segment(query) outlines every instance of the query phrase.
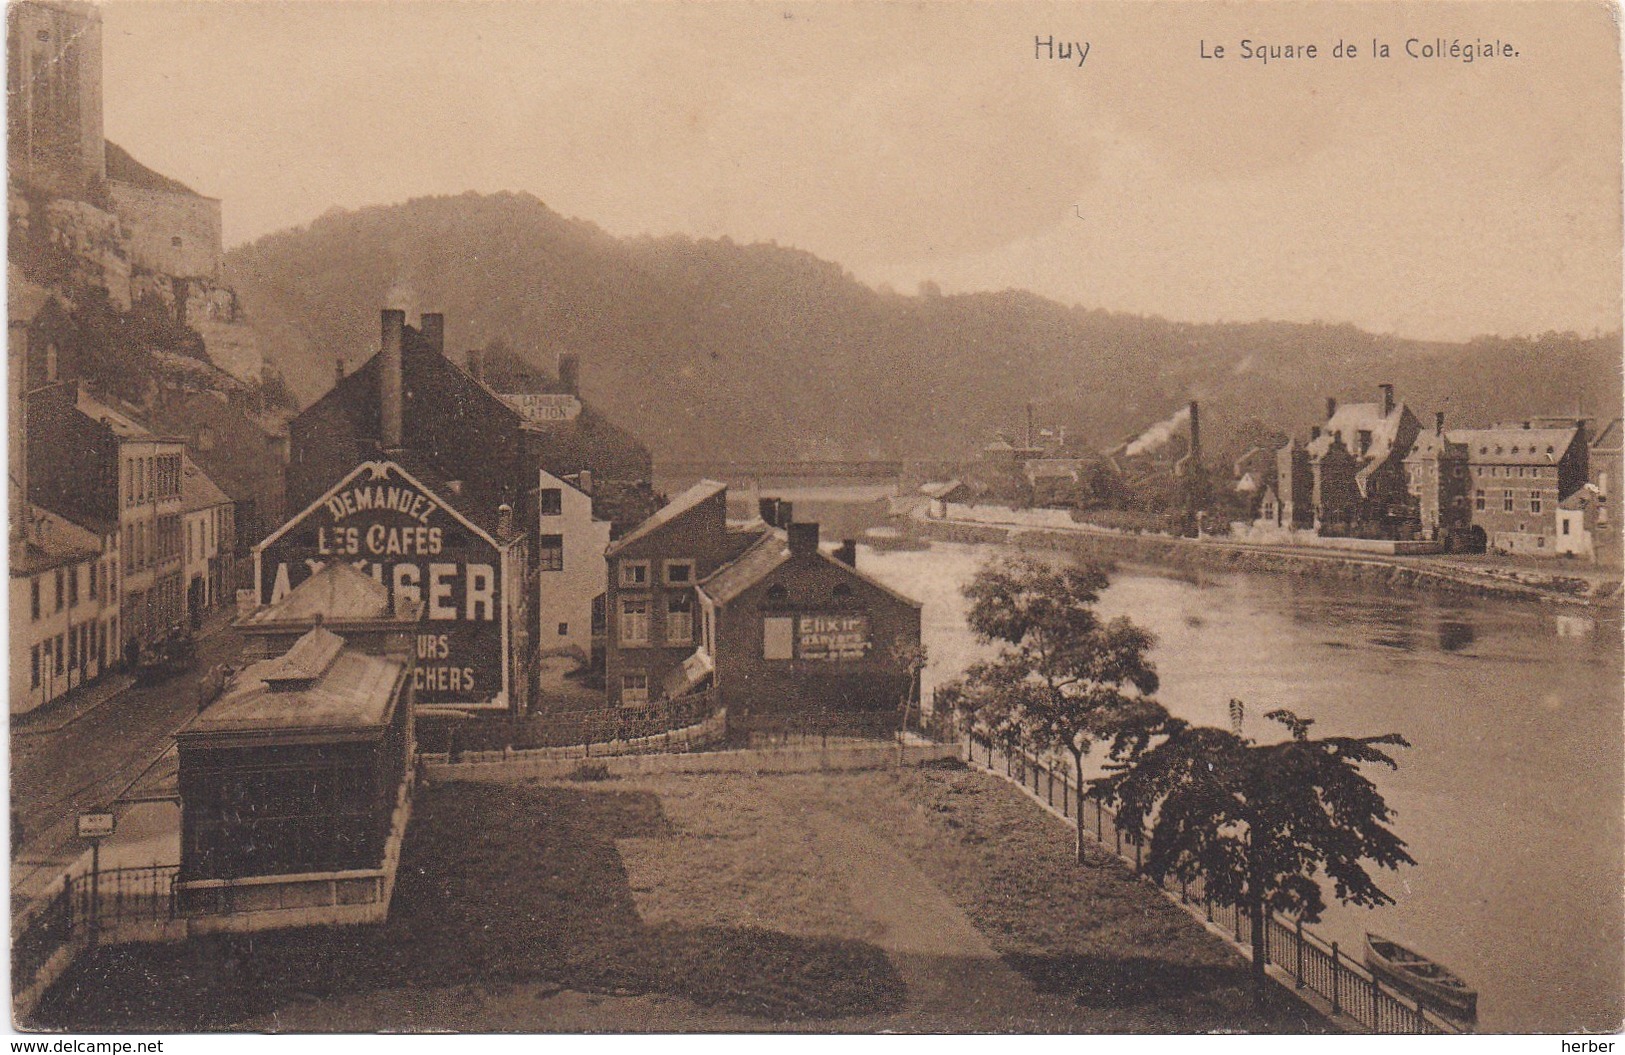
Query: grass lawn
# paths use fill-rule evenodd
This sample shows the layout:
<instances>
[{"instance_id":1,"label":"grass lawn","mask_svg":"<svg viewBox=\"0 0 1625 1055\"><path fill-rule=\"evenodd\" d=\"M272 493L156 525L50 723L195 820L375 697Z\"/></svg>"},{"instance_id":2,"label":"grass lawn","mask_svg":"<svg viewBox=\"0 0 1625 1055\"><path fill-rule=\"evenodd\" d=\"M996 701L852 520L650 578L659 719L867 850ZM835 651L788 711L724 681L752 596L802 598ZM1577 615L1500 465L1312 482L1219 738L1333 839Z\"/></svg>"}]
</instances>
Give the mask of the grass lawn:
<instances>
[{"instance_id":1,"label":"grass lawn","mask_svg":"<svg viewBox=\"0 0 1625 1055\"><path fill-rule=\"evenodd\" d=\"M129 1032L225 1029L839 1029L1020 1028L1101 1032L1314 1029L1325 1024L1284 995L1261 1016L1252 1012L1243 960L1104 855L1081 868L1073 864L1066 828L998 779L961 769L918 769L793 775L677 775L538 785L441 784L419 795L389 921L376 927L271 932L170 945L105 947L83 956L41 1004L34 1026ZM931 1017L933 985L949 998L963 992L983 1001L951 1021Z\"/></svg>"}]
</instances>

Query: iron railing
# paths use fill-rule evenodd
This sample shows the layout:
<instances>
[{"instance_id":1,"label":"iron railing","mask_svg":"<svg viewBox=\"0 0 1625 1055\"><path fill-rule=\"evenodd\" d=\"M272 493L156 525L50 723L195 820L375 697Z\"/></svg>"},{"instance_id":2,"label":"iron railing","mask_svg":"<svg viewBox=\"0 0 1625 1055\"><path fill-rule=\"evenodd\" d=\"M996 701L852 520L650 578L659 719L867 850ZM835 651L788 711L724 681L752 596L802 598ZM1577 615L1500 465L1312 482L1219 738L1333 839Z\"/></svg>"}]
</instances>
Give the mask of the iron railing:
<instances>
[{"instance_id":1,"label":"iron railing","mask_svg":"<svg viewBox=\"0 0 1625 1055\"><path fill-rule=\"evenodd\" d=\"M1392 988L1339 948L1338 943L1325 941L1297 921L1287 922L1271 913L1264 936L1267 961L1288 975L1293 988L1311 991L1330 1004L1334 1016L1345 1016L1369 1032L1390 1034L1454 1034L1464 1032L1464 1027ZM969 760L1003 776L1076 822L1081 812L1084 831L1141 875L1147 833L1121 826L1114 811L1096 799L1080 797L1073 776L1020 749L1003 750L981 736L970 737ZM1251 948L1253 922L1251 914L1235 905L1216 903L1207 897L1204 881L1199 877L1189 882L1167 877L1160 885L1164 893L1225 931L1242 948Z\"/></svg>"}]
</instances>

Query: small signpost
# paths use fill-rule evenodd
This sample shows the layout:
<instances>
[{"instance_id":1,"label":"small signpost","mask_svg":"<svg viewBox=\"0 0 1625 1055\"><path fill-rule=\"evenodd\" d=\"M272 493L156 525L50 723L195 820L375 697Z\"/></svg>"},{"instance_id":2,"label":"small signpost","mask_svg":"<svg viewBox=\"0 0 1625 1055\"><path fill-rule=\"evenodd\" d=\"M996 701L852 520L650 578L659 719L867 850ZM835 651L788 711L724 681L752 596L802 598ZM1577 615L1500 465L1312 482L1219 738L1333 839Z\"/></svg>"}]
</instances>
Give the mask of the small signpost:
<instances>
[{"instance_id":1,"label":"small signpost","mask_svg":"<svg viewBox=\"0 0 1625 1055\"><path fill-rule=\"evenodd\" d=\"M99 929L99 853L102 840L115 833L116 818L111 812L81 813L78 818L77 829L79 837L90 841L92 846L91 893L91 933L90 940L93 945L97 942Z\"/></svg>"}]
</instances>

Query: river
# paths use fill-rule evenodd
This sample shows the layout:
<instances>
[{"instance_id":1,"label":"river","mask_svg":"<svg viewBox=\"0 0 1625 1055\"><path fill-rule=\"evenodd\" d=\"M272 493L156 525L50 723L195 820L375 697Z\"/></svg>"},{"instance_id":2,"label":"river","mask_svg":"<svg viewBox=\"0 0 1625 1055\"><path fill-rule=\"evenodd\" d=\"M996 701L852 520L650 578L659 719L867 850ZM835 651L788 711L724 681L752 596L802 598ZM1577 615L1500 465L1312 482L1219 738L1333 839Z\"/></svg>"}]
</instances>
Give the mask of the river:
<instances>
[{"instance_id":1,"label":"river","mask_svg":"<svg viewBox=\"0 0 1625 1055\"><path fill-rule=\"evenodd\" d=\"M1281 706L1316 720L1315 733L1361 735L1400 732L1413 746L1398 750L1399 770L1366 769L1395 811L1394 827L1419 863L1375 876L1397 903L1373 911L1334 905L1315 930L1359 957L1367 929L1401 941L1453 967L1479 989L1480 1032L1617 1031L1625 1014L1622 992L1622 807L1622 713L1625 697L1620 621L1528 603L1449 597L1271 574L1166 574L1144 567L1122 567L1100 601L1104 615L1126 615L1155 633L1161 700L1173 714L1199 723L1226 726L1231 697L1245 701L1245 735L1270 740L1286 734L1263 714ZM860 550L859 568L924 603L928 691L983 651L966 629L960 587L998 547L935 543L923 551Z\"/></svg>"}]
</instances>

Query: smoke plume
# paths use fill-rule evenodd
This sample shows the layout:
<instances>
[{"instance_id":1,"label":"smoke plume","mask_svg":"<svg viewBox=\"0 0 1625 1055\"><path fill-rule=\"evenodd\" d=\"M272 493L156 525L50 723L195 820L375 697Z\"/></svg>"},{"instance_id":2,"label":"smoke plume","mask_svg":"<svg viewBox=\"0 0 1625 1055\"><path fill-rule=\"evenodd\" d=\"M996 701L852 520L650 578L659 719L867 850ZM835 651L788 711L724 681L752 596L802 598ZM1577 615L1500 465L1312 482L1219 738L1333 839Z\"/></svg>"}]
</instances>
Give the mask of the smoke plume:
<instances>
[{"instance_id":1,"label":"smoke plume","mask_svg":"<svg viewBox=\"0 0 1625 1055\"><path fill-rule=\"evenodd\" d=\"M1175 434L1188 422L1190 411L1188 405L1179 410L1170 417L1151 426L1129 443L1125 449L1125 455L1132 457L1158 449L1170 441Z\"/></svg>"}]
</instances>

